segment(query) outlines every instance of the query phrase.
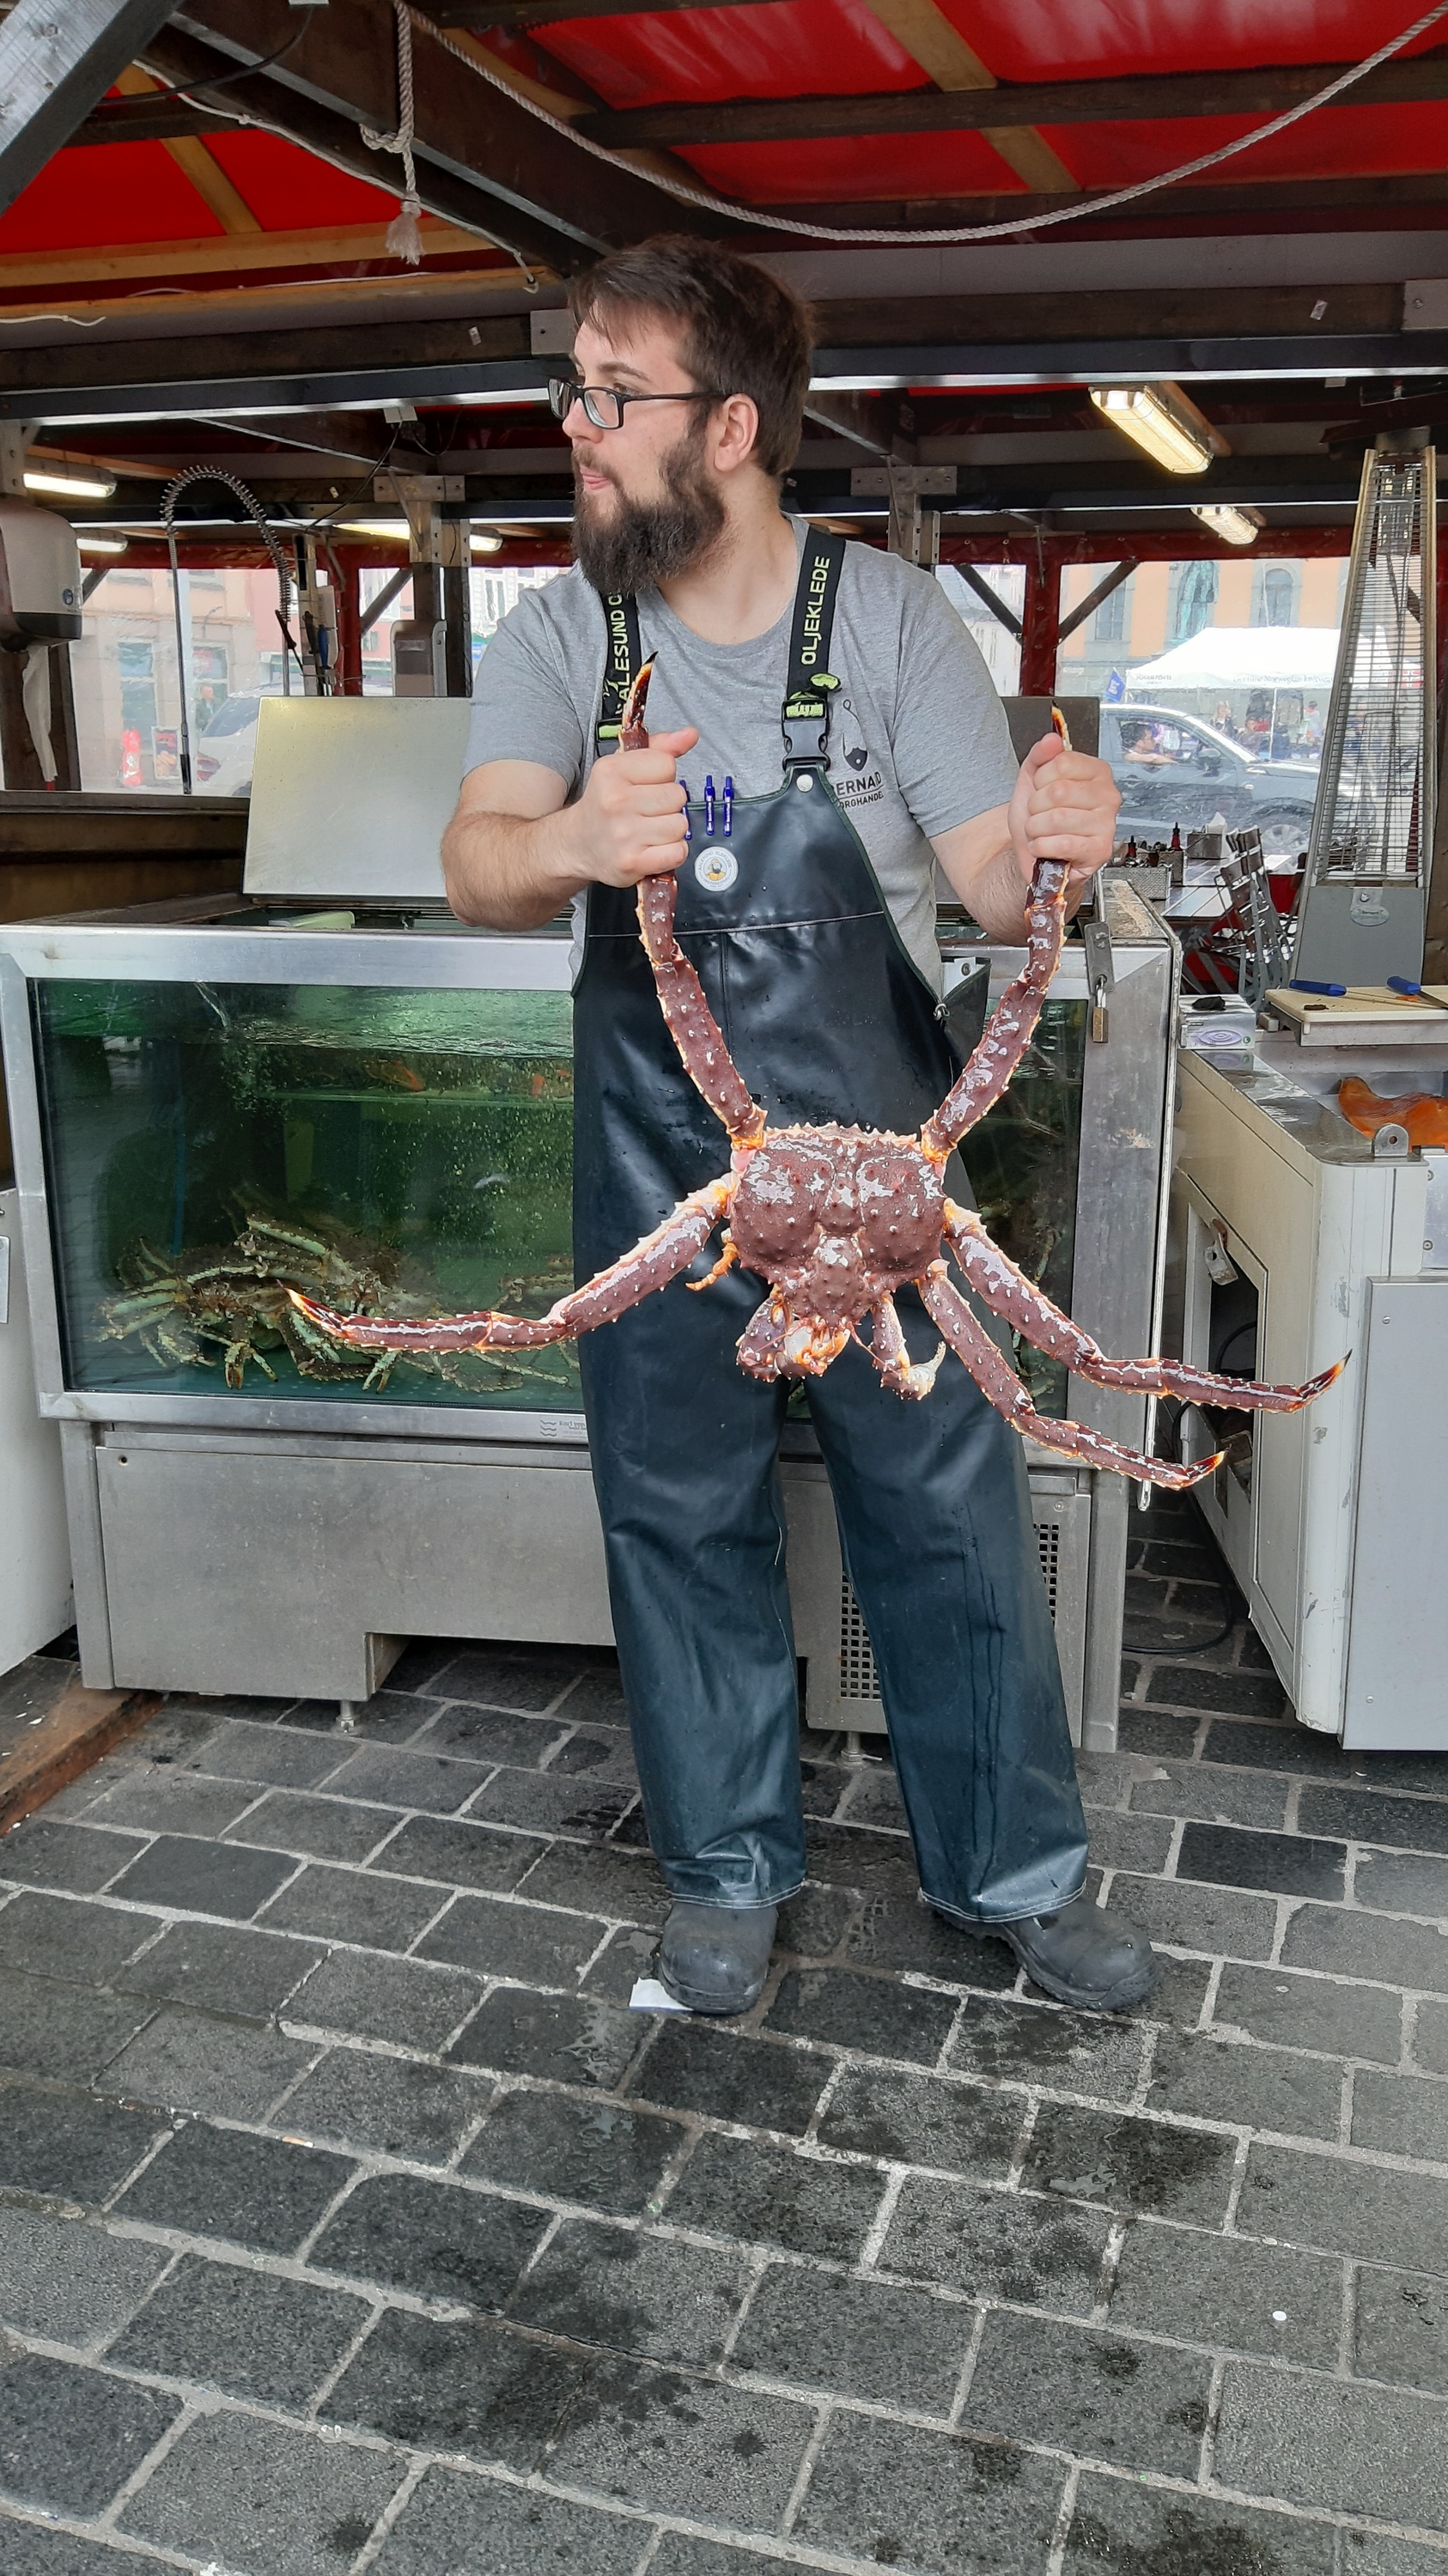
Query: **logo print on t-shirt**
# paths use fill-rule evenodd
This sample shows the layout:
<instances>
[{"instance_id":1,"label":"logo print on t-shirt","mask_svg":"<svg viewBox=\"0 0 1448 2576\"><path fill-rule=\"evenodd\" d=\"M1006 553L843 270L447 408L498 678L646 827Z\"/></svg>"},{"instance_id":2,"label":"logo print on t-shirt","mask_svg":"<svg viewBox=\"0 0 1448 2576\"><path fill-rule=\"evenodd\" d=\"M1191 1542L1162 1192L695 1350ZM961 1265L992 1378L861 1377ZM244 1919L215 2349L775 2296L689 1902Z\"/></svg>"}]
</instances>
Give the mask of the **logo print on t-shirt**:
<instances>
[{"instance_id":1,"label":"logo print on t-shirt","mask_svg":"<svg viewBox=\"0 0 1448 2576\"><path fill-rule=\"evenodd\" d=\"M869 756L868 747L850 698L843 697L836 702L835 725L842 754L851 771L858 773L865 769Z\"/></svg>"}]
</instances>

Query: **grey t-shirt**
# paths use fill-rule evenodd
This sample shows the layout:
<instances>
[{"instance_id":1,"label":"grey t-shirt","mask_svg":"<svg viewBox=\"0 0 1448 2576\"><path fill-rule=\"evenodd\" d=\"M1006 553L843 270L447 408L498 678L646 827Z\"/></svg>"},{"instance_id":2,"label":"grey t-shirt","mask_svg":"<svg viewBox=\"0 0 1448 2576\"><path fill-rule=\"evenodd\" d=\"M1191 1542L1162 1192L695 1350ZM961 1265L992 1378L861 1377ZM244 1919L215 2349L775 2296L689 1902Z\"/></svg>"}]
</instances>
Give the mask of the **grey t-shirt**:
<instances>
[{"instance_id":1,"label":"grey t-shirt","mask_svg":"<svg viewBox=\"0 0 1448 2576\"><path fill-rule=\"evenodd\" d=\"M934 990L939 988L933 837L1009 799L1018 773L1004 711L978 648L933 576L873 548L853 543L845 550L829 662L841 685L832 707L830 784L860 836L904 941ZM598 596L577 568L542 588L526 592L493 637L479 663L465 769L508 758L542 764L580 792L592 762L605 652L604 616ZM647 707L651 731L697 726L701 739L679 767L695 799L710 773L719 792L728 774L739 796L767 794L781 782L781 730L792 608L767 633L735 646L709 643L677 619L655 589L637 598L643 650L658 655Z\"/></svg>"}]
</instances>

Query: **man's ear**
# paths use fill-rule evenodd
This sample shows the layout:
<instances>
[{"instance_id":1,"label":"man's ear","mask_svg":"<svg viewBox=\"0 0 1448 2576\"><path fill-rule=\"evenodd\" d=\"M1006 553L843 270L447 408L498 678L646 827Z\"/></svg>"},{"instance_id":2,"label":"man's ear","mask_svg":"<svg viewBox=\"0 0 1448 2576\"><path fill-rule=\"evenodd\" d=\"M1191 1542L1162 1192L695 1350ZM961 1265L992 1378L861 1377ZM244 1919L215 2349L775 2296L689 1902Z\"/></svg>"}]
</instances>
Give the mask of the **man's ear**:
<instances>
[{"instance_id":1,"label":"man's ear","mask_svg":"<svg viewBox=\"0 0 1448 2576\"><path fill-rule=\"evenodd\" d=\"M758 437L759 419L757 407L752 397L742 393L730 394L716 410L712 446L713 464L720 473L734 472L754 458Z\"/></svg>"}]
</instances>

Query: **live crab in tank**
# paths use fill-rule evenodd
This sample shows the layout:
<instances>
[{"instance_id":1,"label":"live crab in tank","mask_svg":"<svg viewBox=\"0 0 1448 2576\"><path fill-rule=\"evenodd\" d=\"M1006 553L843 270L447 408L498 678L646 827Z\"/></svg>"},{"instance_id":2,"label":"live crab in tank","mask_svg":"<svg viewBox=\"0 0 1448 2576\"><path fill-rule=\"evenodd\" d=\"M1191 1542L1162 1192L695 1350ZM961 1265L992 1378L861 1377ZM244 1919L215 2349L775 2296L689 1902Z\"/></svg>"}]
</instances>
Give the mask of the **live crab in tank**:
<instances>
[{"instance_id":1,"label":"live crab in tank","mask_svg":"<svg viewBox=\"0 0 1448 2576\"><path fill-rule=\"evenodd\" d=\"M645 878L638 887L639 926L666 1022L686 1072L725 1128L732 1149L729 1171L689 1196L626 1255L535 1319L496 1311L427 1319L338 1312L292 1286L291 1302L311 1324L343 1344L369 1351L449 1352L536 1349L606 1325L682 1274L722 1227L721 1251L700 1292L735 1264L763 1279L767 1292L737 1343L739 1366L760 1381L819 1377L853 1340L866 1350L886 1387L905 1400L927 1398L949 1347L993 1406L1021 1434L1077 1463L1179 1490L1213 1473L1224 1453L1181 1464L1139 1454L1080 1423L1045 1417L950 1275L946 1255L987 1308L1078 1377L1105 1387L1251 1411L1292 1412L1314 1401L1340 1377L1343 1360L1298 1386L1224 1378L1169 1359L1111 1359L1003 1254L975 1214L949 1198L943 1180L949 1154L1003 1094L1026 1051L1062 949L1069 878L1066 864L1043 858L1035 866L1028 899L1026 960L949 1095L914 1136L831 1124L772 1128L731 1059L698 977L673 935L677 888L672 872ZM911 1359L893 1299L911 1285L943 1338L928 1363ZM620 729L623 748L647 748L644 711L652 664L646 661L633 685Z\"/></svg>"}]
</instances>

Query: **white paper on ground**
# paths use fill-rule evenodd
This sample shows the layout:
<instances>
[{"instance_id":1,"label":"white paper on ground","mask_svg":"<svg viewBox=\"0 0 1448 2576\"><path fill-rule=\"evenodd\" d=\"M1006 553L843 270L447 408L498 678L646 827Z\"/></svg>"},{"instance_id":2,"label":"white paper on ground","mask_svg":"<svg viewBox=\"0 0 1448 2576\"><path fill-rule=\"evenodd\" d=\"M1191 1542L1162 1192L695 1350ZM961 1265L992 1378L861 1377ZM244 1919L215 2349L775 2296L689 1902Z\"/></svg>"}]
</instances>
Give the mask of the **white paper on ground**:
<instances>
[{"instance_id":1,"label":"white paper on ground","mask_svg":"<svg viewBox=\"0 0 1448 2576\"><path fill-rule=\"evenodd\" d=\"M660 1981L652 1977L645 1977L635 1981L630 1998L630 2008L643 2011L687 2014L688 2009L669 1994Z\"/></svg>"}]
</instances>

